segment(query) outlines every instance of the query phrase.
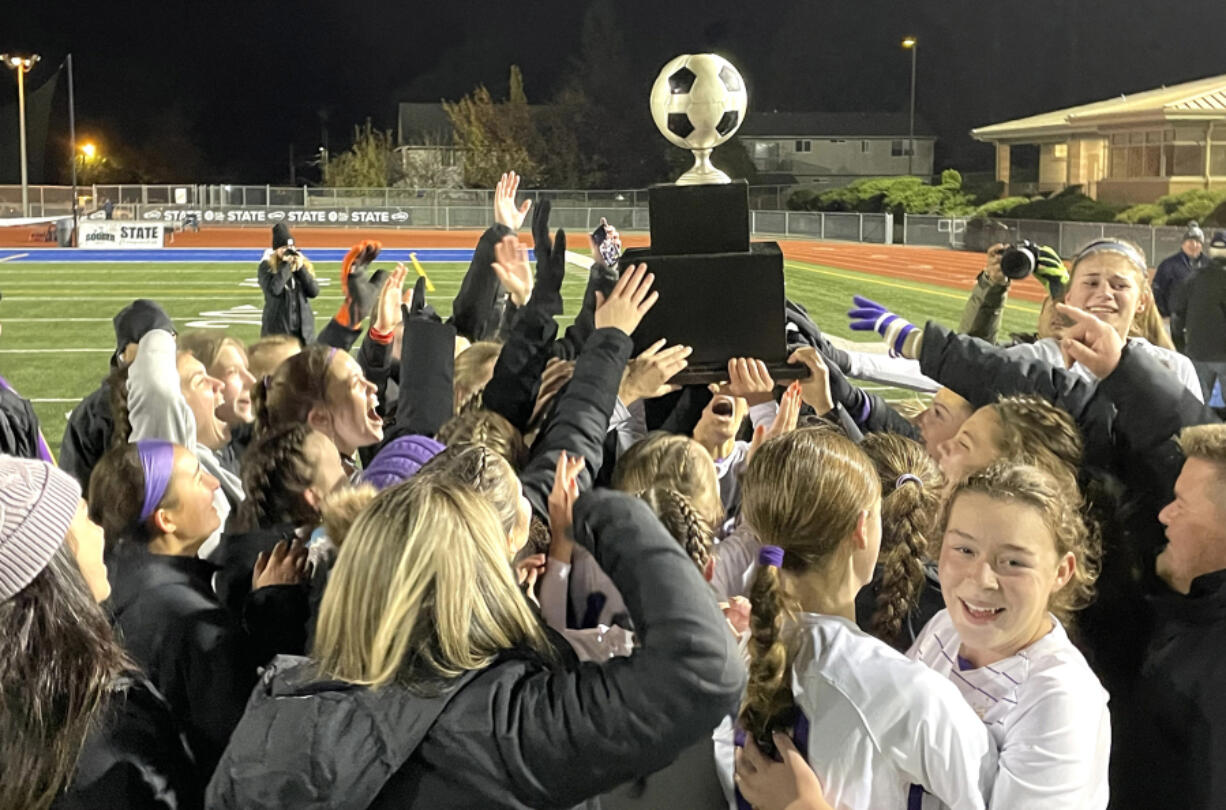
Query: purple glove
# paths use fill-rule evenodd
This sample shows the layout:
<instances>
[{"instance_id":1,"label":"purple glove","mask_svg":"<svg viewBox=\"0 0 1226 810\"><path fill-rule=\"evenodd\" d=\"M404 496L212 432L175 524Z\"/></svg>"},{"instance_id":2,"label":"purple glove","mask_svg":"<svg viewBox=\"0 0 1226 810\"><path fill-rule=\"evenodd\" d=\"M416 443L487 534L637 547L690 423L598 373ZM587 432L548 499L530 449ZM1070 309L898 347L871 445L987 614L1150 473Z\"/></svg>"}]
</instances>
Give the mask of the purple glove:
<instances>
[{"instance_id":1,"label":"purple glove","mask_svg":"<svg viewBox=\"0 0 1226 810\"><path fill-rule=\"evenodd\" d=\"M849 310L850 328L854 331L876 331L889 346L891 356L902 356L914 359L918 353L919 328L875 302L856 294L853 298L855 308ZM911 340L913 333L917 337Z\"/></svg>"}]
</instances>

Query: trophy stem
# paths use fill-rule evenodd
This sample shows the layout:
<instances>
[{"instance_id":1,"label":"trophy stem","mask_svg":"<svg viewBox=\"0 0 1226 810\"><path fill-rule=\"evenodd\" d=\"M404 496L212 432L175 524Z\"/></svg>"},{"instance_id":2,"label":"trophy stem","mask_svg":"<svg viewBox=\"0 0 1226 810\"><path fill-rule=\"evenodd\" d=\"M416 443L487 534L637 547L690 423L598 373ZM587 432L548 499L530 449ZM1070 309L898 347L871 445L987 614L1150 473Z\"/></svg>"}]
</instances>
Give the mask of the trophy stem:
<instances>
[{"instance_id":1,"label":"trophy stem","mask_svg":"<svg viewBox=\"0 0 1226 810\"><path fill-rule=\"evenodd\" d=\"M676 181L676 185L697 185L731 183L730 177L713 165L710 159L713 148L691 150L695 158L694 165Z\"/></svg>"}]
</instances>

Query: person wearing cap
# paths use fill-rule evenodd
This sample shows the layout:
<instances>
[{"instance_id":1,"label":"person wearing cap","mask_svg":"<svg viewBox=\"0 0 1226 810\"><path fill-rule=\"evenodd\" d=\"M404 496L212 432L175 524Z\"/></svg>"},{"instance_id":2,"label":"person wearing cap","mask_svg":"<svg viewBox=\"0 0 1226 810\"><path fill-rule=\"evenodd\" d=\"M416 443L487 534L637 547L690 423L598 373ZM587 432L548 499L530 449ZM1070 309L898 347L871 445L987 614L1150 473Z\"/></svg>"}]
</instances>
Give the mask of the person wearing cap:
<instances>
[{"instance_id":1,"label":"person wearing cap","mask_svg":"<svg viewBox=\"0 0 1226 810\"><path fill-rule=\"evenodd\" d=\"M59 467L73 476L87 493L92 468L111 445L114 432L114 423L111 405L112 391L116 383L115 374L127 368L135 357L140 339L151 329L162 329L172 334L176 333L173 322L159 304L149 299L137 299L119 311L113 318L113 326L116 338L116 348L110 359L111 375L104 379L100 386L73 409L68 419L60 448Z\"/></svg>"},{"instance_id":2,"label":"person wearing cap","mask_svg":"<svg viewBox=\"0 0 1226 810\"><path fill-rule=\"evenodd\" d=\"M1171 315L1171 297L1178 285L1196 270L1209 263L1203 252L1205 238L1204 233L1195 220L1189 222L1182 239L1180 251L1164 259L1158 266L1152 280L1152 287L1155 305L1164 319L1169 319Z\"/></svg>"},{"instance_id":3,"label":"person wearing cap","mask_svg":"<svg viewBox=\"0 0 1226 810\"><path fill-rule=\"evenodd\" d=\"M314 314L309 300L319 296L319 287L311 264L296 248L288 227L283 223L277 223L273 228L272 249L265 254L258 268L258 280L265 297L260 337L276 334L287 334L296 337L305 345L313 342L315 335Z\"/></svg>"},{"instance_id":4,"label":"person wearing cap","mask_svg":"<svg viewBox=\"0 0 1226 810\"><path fill-rule=\"evenodd\" d=\"M1193 363L1203 391L1205 401L1210 402L1216 383L1221 382L1226 389L1226 231L1219 230L1214 235L1207 248L1209 262L1193 272L1176 287L1172 295L1170 316L1172 337Z\"/></svg>"},{"instance_id":5,"label":"person wearing cap","mask_svg":"<svg viewBox=\"0 0 1226 810\"><path fill-rule=\"evenodd\" d=\"M0 807L30 810L108 807L141 808L200 808L203 783L164 700L119 645L100 603L111 593L103 556L103 532L89 517L78 484L71 476L45 462L0 456L0 623L13 630L0 636L0 686L7 698L0 703L0 757L6 778L0 778Z\"/></svg>"}]
</instances>

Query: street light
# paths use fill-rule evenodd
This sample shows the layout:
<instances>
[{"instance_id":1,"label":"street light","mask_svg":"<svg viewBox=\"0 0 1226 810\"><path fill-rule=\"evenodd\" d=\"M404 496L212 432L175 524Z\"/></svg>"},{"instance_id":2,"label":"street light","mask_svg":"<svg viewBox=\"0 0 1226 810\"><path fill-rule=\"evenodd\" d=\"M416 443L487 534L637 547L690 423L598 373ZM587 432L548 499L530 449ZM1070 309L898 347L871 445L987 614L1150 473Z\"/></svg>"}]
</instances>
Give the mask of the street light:
<instances>
[{"instance_id":1,"label":"street light","mask_svg":"<svg viewBox=\"0 0 1226 810\"><path fill-rule=\"evenodd\" d=\"M908 162L908 175L913 173L915 115L916 69L916 55L918 43L916 36L907 35L901 42L902 48L911 51L910 114L909 119Z\"/></svg>"},{"instance_id":2,"label":"street light","mask_svg":"<svg viewBox=\"0 0 1226 810\"><path fill-rule=\"evenodd\" d=\"M24 75L41 59L37 53L26 58L18 55L0 54L0 59L9 67L15 70L17 74L19 105L21 174L22 190L22 209L24 217L29 217L27 156L25 118Z\"/></svg>"},{"instance_id":3,"label":"street light","mask_svg":"<svg viewBox=\"0 0 1226 810\"><path fill-rule=\"evenodd\" d=\"M93 143L88 142L82 145L81 150L86 161L93 160L96 156L97 149Z\"/></svg>"}]
</instances>

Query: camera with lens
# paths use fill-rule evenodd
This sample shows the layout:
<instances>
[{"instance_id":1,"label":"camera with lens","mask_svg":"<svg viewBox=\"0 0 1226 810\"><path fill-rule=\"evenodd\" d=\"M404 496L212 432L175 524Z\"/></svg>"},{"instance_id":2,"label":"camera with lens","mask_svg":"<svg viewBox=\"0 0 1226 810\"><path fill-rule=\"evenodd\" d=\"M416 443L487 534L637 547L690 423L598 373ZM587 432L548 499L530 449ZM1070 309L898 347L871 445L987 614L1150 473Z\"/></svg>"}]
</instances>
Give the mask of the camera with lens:
<instances>
[{"instance_id":1,"label":"camera with lens","mask_svg":"<svg viewBox=\"0 0 1226 810\"><path fill-rule=\"evenodd\" d=\"M1029 240L1025 240L1015 245L1007 245L1000 257L1000 264L1001 272L1007 277L1014 280L1024 279L1033 273L1039 263L1039 245Z\"/></svg>"}]
</instances>

